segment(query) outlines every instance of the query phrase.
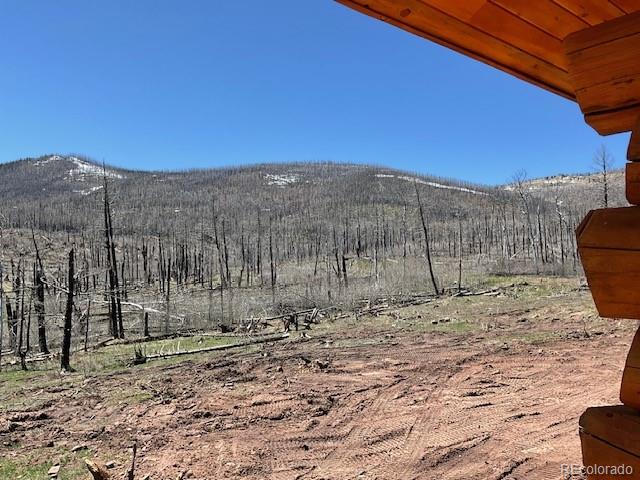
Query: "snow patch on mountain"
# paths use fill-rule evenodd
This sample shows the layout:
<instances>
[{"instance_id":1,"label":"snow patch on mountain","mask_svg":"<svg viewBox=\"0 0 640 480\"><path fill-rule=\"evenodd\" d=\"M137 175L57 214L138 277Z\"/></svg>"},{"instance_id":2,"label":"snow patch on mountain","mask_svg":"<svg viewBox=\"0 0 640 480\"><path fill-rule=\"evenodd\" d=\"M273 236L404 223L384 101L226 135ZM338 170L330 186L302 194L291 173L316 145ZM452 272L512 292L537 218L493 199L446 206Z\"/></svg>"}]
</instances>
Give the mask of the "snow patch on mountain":
<instances>
[{"instance_id":1,"label":"snow patch on mountain","mask_svg":"<svg viewBox=\"0 0 640 480\"><path fill-rule=\"evenodd\" d=\"M74 193L77 193L84 196L89 195L103 188L102 184L97 186L94 186L87 189L81 190L73 190Z\"/></svg>"},{"instance_id":2,"label":"snow patch on mountain","mask_svg":"<svg viewBox=\"0 0 640 480\"><path fill-rule=\"evenodd\" d=\"M125 178L123 175L112 170L108 169L104 172L102 167L74 156L65 157L58 155L51 155L51 156L38 160L33 164L37 167L43 166L57 161L66 160L72 163L73 167L67 171L66 178L70 180L81 181L85 181L89 178L101 178L106 173L107 178L121 179Z\"/></svg>"},{"instance_id":3,"label":"snow patch on mountain","mask_svg":"<svg viewBox=\"0 0 640 480\"><path fill-rule=\"evenodd\" d=\"M598 174L581 174L573 175L561 174L561 175L539 178L530 179L522 182L522 187L526 190L531 191L542 190L555 187L562 187L579 186L597 183L601 183L601 179ZM503 189L509 191L515 191L519 187L514 183L511 184L505 185L504 184ZM613 171L609 173L611 181L621 172Z\"/></svg>"},{"instance_id":4,"label":"snow patch on mountain","mask_svg":"<svg viewBox=\"0 0 640 480\"><path fill-rule=\"evenodd\" d=\"M53 161L60 160L64 157L62 157L57 155L52 155L52 156L39 160L34 163L35 166L40 166L45 165Z\"/></svg>"},{"instance_id":5,"label":"snow patch on mountain","mask_svg":"<svg viewBox=\"0 0 640 480\"><path fill-rule=\"evenodd\" d=\"M121 179L125 177L118 173L108 169L105 170L100 166L87 162L76 157L70 157L67 159L75 164L75 167L68 171L69 177L83 181L88 177L101 177L105 174L107 178L114 178Z\"/></svg>"},{"instance_id":6,"label":"snow patch on mountain","mask_svg":"<svg viewBox=\"0 0 640 480\"><path fill-rule=\"evenodd\" d=\"M284 186L296 183L299 179L299 176L295 174L285 174L281 175L273 174L266 174L264 178L267 180L267 185L274 185L284 187Z\"/></svg>"},{"instance_id":7,"label":"snow patch on mountain","mask_svg":"<svg viewBox=\"0 0 640 480\"><path fill-rule=\"evenodd\" d=\"M459 191L476 195L488 195L487 193L464 187L443 184L431 181L427 181L414 177L398 175L384 174L376 174L376 177L381 178L395 178L406 181L420 184L430 186L435 188L452 190Z\"/></svg>"}]
</instances>

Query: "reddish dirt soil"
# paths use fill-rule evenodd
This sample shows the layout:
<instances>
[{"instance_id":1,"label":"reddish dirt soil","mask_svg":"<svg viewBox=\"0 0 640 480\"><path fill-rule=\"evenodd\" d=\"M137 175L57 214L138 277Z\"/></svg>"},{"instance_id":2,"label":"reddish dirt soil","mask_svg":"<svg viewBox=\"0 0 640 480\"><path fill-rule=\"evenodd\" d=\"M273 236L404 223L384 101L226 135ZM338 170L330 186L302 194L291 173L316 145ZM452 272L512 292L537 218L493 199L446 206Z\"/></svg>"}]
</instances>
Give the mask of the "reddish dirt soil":
<instances>
[{"instance_id":1,"label":"reddish dirt soil","mask_svg":"<svg viewBox=\"0 0 640 480\"><path fill-rule=\"evenodd\" d=\"M616 403L621 370L633 333L635 323L602 323L604 330L588 336L581 334L581 322L540 319L536 328L541 331L561 329L560 336L541 344L496 342L493 332L464 333L378 329L310 334L311 338L266 345L258 351L195 358L176 365L158 364L145 368L143 376L137 370L85 381L80 387L62 388L53 399L24 415L13 432L1 434L3 440L20 441L24 449L83 444L106 461L118 451L123 459L114 471L124 473L127 450L135 439L139 454L136 478L169 479L405 479L561 479L561 464L580 464L577 418L589 406ZM103 399L115 390L135 386L149 393L153 398L132 404L110 404ZM513 315L500 318L501 329L516 336L530 333L532 325ZM15 420L17 412L4 412ZM36 420L44 412L47 420Z\"/></svg>"}]
</instances>

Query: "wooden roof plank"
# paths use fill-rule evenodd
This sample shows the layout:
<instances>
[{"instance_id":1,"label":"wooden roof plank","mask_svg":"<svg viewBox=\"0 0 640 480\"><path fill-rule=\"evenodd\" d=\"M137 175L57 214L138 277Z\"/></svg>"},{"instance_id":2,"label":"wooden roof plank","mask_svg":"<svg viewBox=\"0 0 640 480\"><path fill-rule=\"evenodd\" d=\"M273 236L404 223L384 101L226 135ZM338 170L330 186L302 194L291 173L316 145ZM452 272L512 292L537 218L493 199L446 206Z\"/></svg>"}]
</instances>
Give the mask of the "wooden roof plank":
<instances>
[{"instance_id":1,"label":"wooden roof plank","mask_svg":"<svg viewBox=\"0 0 640 480\"><path fill-rule=\"evenodd\" d=\"M469 22L478 11L488 3L488 0L474 0L456 1L452 2L451 0L419 0L423 3L439 10L465 22Z\"/></svg>"},{"instance_id":2,"label":"wooden roof plank","mask_svg":"<svg viewBox=\"0 0 640 480\"><path fill-rule=\"evenodd\" d=\"M596 0L554 0L555 3L569 11L591 25L596 25L605 21L613 19L626 13L624 11L608 1Z\"/></svg>"},{"instance_id":3,"label":"wooden roof plank","mask_svg":"<svg viewBox=\"0 0 640 480\"><path fill-rule=\"evenodd\" d=\"M524 20L517 15L491 1L483 0L473 0L469 2L453 2L442 0L420 0L426 5L436 8L444 13L464 22L489 35L499 39L528 53L561 68L566 70L566 61L561 40L532 24ZM588 25L582 23L583 28ZM572 17L579 21L577 17ZM565 11L567 15L571 14Z\"/></svg>"},{"instance_id":4,"label":"wooden roof plank","mask_svg":"<svg viewBox=\"0 0 640 480\"><path fill-rule=\"evenodd\" d=\"M443 0L336 0L356 10L433 41L488 64L570 99L575 99L574 91L566 71L550 62L536 57L526 51L470 25L436 8L430 3ZM448 5L463 3L446 1Z\"/></svg>"},{"instance_id":5,"label":"wooden roof plank","mask_svg":"<svg viewBox=\"0 0 640 480\"><path fill-rule=\"evenodd\" d=\"M609 0L619 8L627 13L632 13L640 10L640 0Z\"/></svg>"},{"instance_id":6,"label":"wooden roof plank","mask_svg":"<svg viewBox=\"0 0 640 480\"><path fill-rule=\"evenodd\" d=\"M492 3L496 4L551 35L561 40L571 33L585 28L590 25L582 19L550 0L539 0L535 1L527 0L490 0Z\"/></svg>"},{"instance_id":7,"label":"wooden roof plank","mask_svg":"<svg viewBox=\"0 0 640 480\"><path fill-rule=\"evenodd\" d=\"M501 7L492 3L487 3L471 19L473 26L503 41L537 57L545 60L566 71L566 58L561 40L554 37Z\"/></svg>"}]
</instances>

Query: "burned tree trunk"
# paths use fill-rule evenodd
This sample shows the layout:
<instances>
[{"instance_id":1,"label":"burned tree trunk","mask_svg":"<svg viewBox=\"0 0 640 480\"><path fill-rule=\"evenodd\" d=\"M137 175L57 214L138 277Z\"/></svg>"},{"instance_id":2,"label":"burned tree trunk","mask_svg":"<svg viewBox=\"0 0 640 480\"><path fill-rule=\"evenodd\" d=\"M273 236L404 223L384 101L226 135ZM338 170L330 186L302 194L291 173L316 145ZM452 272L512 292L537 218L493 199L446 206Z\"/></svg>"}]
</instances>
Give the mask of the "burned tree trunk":
<instances>
[{"instance_id":1,"label":"burned tree trunk","mask_svg":"<svg viewBox=\"0 0 640 480\"><path fill-rule=\"evenodd\" d=\"M165 318L164 333L168 335L170 328L170 318L171 286L171 256L169 256L167 264L166 294L165 298L166 306Z\"/></svg>"},{"instance_id":2,"label":"burned tree trunk","mask_svg":"<svg viewBox=\"0 0 640 480\"><path fill-rule=\"evenodd\" d=\"M25 317L24 312L25 288L24 267L21 268L21 264L19 263L17 275L21 280L21 284L23 287L20 292L20 313L19 336L17 348L17 353L20 359L21 369L26 372L27 368L26 361L26 356L28 352L28 341L27 344L27 349L23 349L23 345L25 334ZM25 335L29 335L28 329Z\"/></svg>"},{"instance_id":3,"label":"burned tree trunk","mask_svg":"<svg viewBox=\"0 0 640 480\"><path fill-rule=\"evenodd\" d=\"M463 252L463 237L462 224L462 220L460 216L458 216L458 231L459 237L458 241L459 245L458 244L459 249L458 256L459 254L458 275L458 291L460 292L462 289L462 274Z\"/></svg>"},{"instance_id":4,"label":"burned tree trunk","mask_svg":"<svg viewBox=\"0 0 640 480\"><path fill-rule=\"evenodd\" d=\"M149 330L149 313L143 310L144 323L143 324L143 336L146 338L150 337Z\"/></svg>"},{"instance_id":5,"label":"burned tree trunk","mask_svg":"<svg viewBox=\"0 0 640 480\"><path fill-rule=\"evenodd\" d=\"M123 324L118 279L117 264L115 250L110 202L108 192L108 184L105 170L103 177L104 181L104 210L105 236L107 252L107 261L110 297L110 329L114 338L124 338Z\"/></svg>"},{"instance_id":6,"label":"burned tree trunk","mask_svg":"<svg viewBox=\"0 0 640 480\"><path fill-rule=\"evenodd\" d=\"M269 247L270 265L271 287L272 298L272 302L275 303L275 290L277 278L276 266L275 264L273 248L273 239L272 224L272 220L270 217L269 230Z\"/></svg>"},{"instance_id":7,"label":"burned tree trunk","mask_svg":"<svg viewBox=\"0 0 640 480\"><path fill-rule=\"evenodd\" d=\"M431 282L436 296L440 295L433 269L430 246L429 237L429 233L427 223L424 216L423 207L420 199L419 192L418 188L416 183L414 183L415 190L418 203L421 222L425 239L425 250Z\"/></svg>"},{"instance_id":8,"label":"burned tree trunk","mask_svg":"<svg viewBox=\"0 0 640 480\"><path fill-rule=\"evenodd\" d=\"M74 249L72 248L69 253L68 278L68 286L67 299L64 322L63 336L61 358L61 369L68 372L73 370L71 369L70 362L71 336L74 299L75 275L74 268Z\"/></svg>"},{"instance_id":9,"label":"burned tree trunk","mask_svg":"<svg viewBox=\"0 0 640 480\"><path fill-rule=\"evenodd\" d=\"M37 263L34 274L34 280L36 301L34 307L37 316L39 349L42 354L49 354L47 342L45 316L45 283L44 270L38 247L33 230L32 228L32 238L36 255L36 263Z\"/></svg>"}]
</instances>

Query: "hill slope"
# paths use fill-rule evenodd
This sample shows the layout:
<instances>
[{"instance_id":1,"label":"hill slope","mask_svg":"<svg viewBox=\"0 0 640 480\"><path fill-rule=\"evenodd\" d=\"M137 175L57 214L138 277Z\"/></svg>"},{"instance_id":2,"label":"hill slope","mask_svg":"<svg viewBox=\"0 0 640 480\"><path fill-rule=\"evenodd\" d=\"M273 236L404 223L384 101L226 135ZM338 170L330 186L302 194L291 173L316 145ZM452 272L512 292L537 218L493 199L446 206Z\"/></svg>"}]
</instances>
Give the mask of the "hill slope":
<instances>
[{"instance_id":1,"label":"hill slope","mask_svg":"<svg viewBox=\"0 0 640 480\"><path fill-rule=\"evenodd\" d=\"M526 181L520 185L489 187L404 172L384 167L325 163L268 164L234 168L197 170L178 172L143 172L101 166L83 157L52 155L0 165L0 212L3 229L35 228L45 232L63 231L89 239L98 246L102 240L104 175L112 204L116 236L136 250L141 237L171 239L172 248L212 253L207 244L216 236L216 224L229 252L228 257L241 270L247 261L261 262L247 257L264 255L267 232L273 232L275 255L290 262L313 258L317 269L318 259L351 255L370 257L388 256L419 257L425 254L424 231L428 231L430 248L439 256L455 259L461 254L480 257L477 261L494 270L511 272L514 265L521 270L578 271L574 230L588 210L601 206L602 186L599 175L560 176ZM609 174L609 206L624 205L621 171ZM423 227L415 190L419 191L425 219Z\"/></svg>"},{"instance_id":2,"label":"hill slope","mask_svg":"<svg viewBox=\"0 0 640 480\"><path fill-rule=\"evenodd\" d=\"M116 210L121 219L120 227L136 233L161 233L176 226L176 214L181 214L178 223L197 223L210 216L211 202L215 198L221 211L232 217L240 217L252 212L267 210L276 216L295 216L305 213L323 217L345 209L372 210L403 207L405 203L412 203L415 196L414 182L420 186L426 203L436 216L444 218L455 211L472 209L479 204L484 204L497 193L497 189L408 173L381 167L322 163L258 165L238 168L195 170L179 172L153 172L131 171L108 167L106 171L109 187L114 192ZM3 200L1 210L10 226L24 225L27 219L36 214L38 223L43 229L86 228L93 224L102 199L103 177L102 167L86 159L74 156L53 155L0 165L0 196Z\"/></svg>"}]
</instances>

